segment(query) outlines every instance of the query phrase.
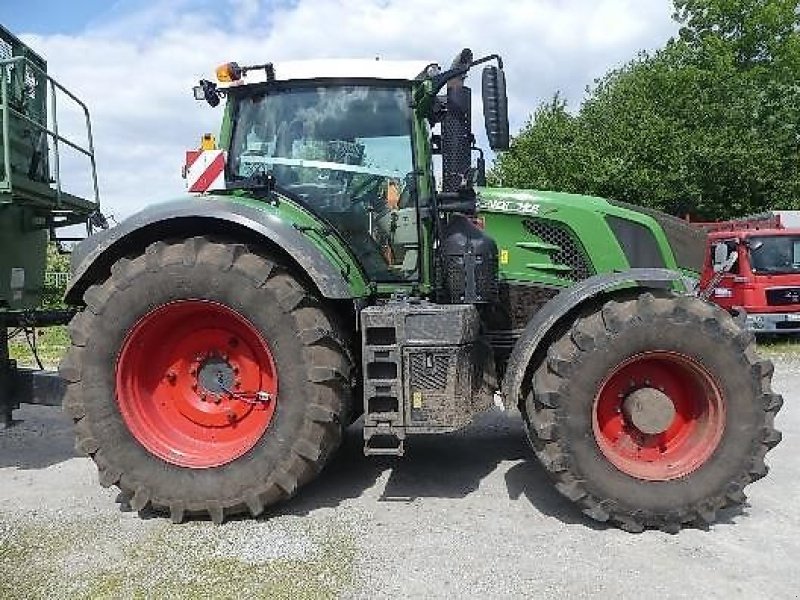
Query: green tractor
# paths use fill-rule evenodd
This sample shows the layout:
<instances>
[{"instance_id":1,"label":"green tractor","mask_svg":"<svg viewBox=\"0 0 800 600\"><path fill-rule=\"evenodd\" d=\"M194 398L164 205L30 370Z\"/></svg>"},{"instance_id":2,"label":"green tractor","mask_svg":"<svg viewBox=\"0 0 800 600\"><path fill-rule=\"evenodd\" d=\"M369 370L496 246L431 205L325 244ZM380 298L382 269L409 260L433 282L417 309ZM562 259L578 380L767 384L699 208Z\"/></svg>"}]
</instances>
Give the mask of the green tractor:
<instances>
[{"instance_id":1,"label":"green tractor","mask_svg":"<svg viewBox=\"0 0 800 600\"><path fill-rule=\"evenodd\" d=\"M772 364L757 357L753 337L722 310L685 292L685 275L699 271L704 241L677 219L593 197L521 190L482 188L484 164L471 129L471 91L464 83L470 70L482 64L482 103L489 146L498 151L509 148L505 77L499 56L476 59L465 49L450 66L331 62L324 77L313 77L299 65L224 65L217 70L219 84L202 79L194 95L215 107L225 100L219 141L189 185L203 194L153 206L81 244L73 254L73 275L66 299L80 309L70 326L72 344L59 372L68 383L64 406L75 421L78 448L96 461L102 486L119 486L122 500L135 510L162 512L176 521L208 515L215 523L240 512L255 516L293 495L320 472L341 443L344 428L363 416L364 454L400 456L413 451L414 435L455 431L495 404L520 411L534 452L560 492L590 517L634 531L710 525L720 509L745 502L744 487L767 474L764 455L781 439L772 422L783 400L771 390ZM205 153L190 153L191 171Z\"/></svg>"},{"instance_id":2,"label":"green tractor","mask_svg":"<svg viewBox=\"0 0 800 600\"><path fill-rule=\"evenodd\" d=\"M35 327L67 324L75 310L47 310L41 307L45 291L45 271L48 241L64 241L63 228L71 226L91 227L101 223L89 114L84 104L47 74L47 62L0 25L0 429L12 424L12 412L21 402L41 404L60 405L64 386L55 373L19 368L9 357L9 333L26 333L35 349L32 332ZM85 158L91 194L88 198L69 193L63 184L60 164L64 147ZM71 104L85 117L86 141L82 144L59 134L57 101Z\"/></svg>"}]
</instances>

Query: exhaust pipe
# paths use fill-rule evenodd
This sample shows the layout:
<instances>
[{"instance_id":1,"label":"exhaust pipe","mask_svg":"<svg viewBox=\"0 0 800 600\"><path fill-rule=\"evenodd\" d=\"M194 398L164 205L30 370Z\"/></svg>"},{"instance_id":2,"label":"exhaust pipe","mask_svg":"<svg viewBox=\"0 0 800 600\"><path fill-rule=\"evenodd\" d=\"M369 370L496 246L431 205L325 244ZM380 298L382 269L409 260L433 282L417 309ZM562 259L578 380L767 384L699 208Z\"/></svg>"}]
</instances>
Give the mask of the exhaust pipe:
<instances>
[{"instance_id":1,"label":"exhaust pipe","mask_svg":"<svg viewBox=\"0 0 800 600\"><path fill-rule=\"evenodd\" d=\"M458 81L458 85L448 86L446 100L446 109L442 119L441 128L441 148L443 168L443 177L442 188L443 192L457 192L463 188L467 180L469 170L471 166L471 148L472 144L471 123L471 90Z\"/></svg>"}]
</instances>

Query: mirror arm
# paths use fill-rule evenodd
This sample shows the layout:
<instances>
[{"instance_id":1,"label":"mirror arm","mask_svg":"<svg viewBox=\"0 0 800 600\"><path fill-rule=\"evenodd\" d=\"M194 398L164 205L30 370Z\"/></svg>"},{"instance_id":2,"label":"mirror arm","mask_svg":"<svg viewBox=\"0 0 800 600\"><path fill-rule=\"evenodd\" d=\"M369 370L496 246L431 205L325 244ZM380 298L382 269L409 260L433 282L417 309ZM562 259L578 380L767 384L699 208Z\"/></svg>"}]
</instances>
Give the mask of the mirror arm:
<instances>
[{"instance_id":1,"label":"mirror arm","mask_svg":"<svg viewBox=\"0 0 800 600\"><path fill-rule=\"evenodd\" d=\"M502 70L504 68L503 63L502 57L497 54L492 54L483 57L472 62L469 66L471 68L489 61L496 60L498 65L498 68Z\"/></svg>"},{"instance_id":2,"label":"mirror arm","mask_svg":"<svg viewBox=\"0 0 800 600\"><path fill-rule=\"evenodd\" d=\"M457 77L463 77L475 66L491 61L496 60L500 69L503 70L503 62L501 57L497 54L491 54L473 61L467 65L449 69L432 77L431 80L433 87L432 94L435 95L451 80Z\"/></svg>"}]
</instances>

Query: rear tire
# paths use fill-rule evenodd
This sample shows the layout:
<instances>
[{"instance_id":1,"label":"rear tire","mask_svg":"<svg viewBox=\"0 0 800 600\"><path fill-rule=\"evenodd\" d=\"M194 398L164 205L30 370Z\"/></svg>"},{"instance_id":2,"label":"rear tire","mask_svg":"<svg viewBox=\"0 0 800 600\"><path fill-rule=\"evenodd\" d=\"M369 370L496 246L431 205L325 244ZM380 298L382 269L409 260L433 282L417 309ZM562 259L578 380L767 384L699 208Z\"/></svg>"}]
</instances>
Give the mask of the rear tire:
<instances>
[{"instance_id":1,"label":"rear tire","mask_svg":"<svg viewBox=\"0 0 800 600\"><path fill-rule=\"evenodd\" d=\"M102 486L117 485L133 509L168 512L176 523L188 516L207 514L215 523L241 511L257 516L267 507L292 496L298 488L313 479L339 445L350 407L352 362L346 344L337 333L336 322L301 281L271 261L238 244L220 244L199 236L175 243L154 242L141 256L116 262L107 281L89 288L84 296L86 306L70 324L71 346L59 370L68 383L64 406L75 422L78 450L94 458ZM220 350L229 334L233 348ZM210 346L207 352L197 352L197 344Z\"/></svg>"},{"instance_id":2,"label":"rear tire","mask_svg":"<svg viewBox=\"0 0 800 600\"><path fill-rule=\"evenodd\" d=\"M612 301L578 318L569 330L551 345L545 358L535 370L524 412L530 441L539 460L555 481L557 489L595 520L612 522L631 532L655 527L672 533L687 525L706 526L715 521L718 510L745 502L744 487L767 474L764 455L782 439L773 421L783 399L771 391L772 363L757 358L754 338L721 309L692 297L645 294L635 299Z\"/></svg>"}]
</instances>

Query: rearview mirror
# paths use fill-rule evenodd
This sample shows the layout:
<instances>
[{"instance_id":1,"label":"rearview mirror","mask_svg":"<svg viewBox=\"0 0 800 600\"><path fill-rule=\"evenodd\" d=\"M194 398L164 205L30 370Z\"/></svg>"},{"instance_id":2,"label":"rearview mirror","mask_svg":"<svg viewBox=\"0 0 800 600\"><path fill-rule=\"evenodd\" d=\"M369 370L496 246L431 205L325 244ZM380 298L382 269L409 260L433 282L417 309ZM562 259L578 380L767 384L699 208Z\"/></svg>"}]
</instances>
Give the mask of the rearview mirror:
<instances>
[{"instance_id":1,"label":"rearview mirror","mask_svg":"<svg viewBox=\"0 0 800 600\"><path fill-rule=\"evenodd\" d=\"M508 106L504 71L496 66L492 65L484 68L482 75L482 91L483 109L486 132L490 148L495 151L508 149L510 137L509 133Z\"/></svg>"}]
</instances>

